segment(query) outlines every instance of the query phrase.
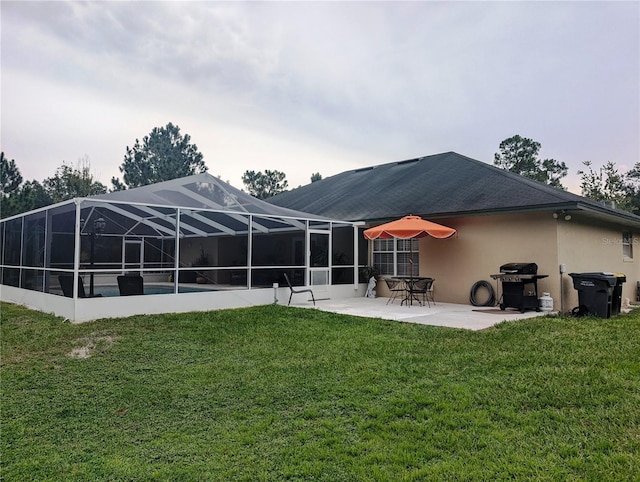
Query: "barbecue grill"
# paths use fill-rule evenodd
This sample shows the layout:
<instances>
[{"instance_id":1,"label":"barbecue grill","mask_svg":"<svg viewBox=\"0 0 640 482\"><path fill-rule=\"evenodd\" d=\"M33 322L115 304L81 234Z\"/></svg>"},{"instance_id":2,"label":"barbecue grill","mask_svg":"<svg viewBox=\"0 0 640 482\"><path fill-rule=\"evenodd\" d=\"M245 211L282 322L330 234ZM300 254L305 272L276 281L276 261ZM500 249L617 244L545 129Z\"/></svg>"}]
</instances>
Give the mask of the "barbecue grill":
<instances>
[{"instance_id":1,"label":"barbecue grill","mask_svg":"<svg viewBox=\"0 0 640 482\"><path fill-rule=\"evenodd\" d=\"M492 274L491 278L502 281L502 293L500 305L500 309L504 311L507 307L519 309L523 314L526 309L540 311L538 300L537 280L548 277L548 275L538 275L537 272L538 267L536 263L509 263L500 266L500 274Z\"/></svg>"}]
</instances>

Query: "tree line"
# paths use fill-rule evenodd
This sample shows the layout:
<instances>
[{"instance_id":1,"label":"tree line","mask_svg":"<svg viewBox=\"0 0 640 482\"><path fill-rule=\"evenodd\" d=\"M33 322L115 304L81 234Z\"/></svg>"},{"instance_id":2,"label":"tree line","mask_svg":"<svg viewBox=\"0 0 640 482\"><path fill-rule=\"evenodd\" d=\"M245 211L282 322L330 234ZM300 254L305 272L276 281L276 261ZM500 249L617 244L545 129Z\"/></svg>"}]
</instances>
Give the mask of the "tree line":
<instances>
[{"instance_id":1,"label":"tree line","mask_svg":"<svg viewBox=\"0 0 640 482\"><path fill-rule=\"evenodd\" d=\"M136 139L132 147L127 146L123 161L119 168L123 179L113 177L111 191L123 190L205 172L208 170L200 153L188 134L181 134L179 126L169 123L164 127L157 127L141 140ZM90 162L87 156L79 160L76 167L64 163L48 178L41 183L37 181L24 181L14 160L8 160L3 151L0 155L0 214L3 218L74 198L107 193L109 188L94 178L90 171ZM585 169L579 171L582 195L595 200L614 202L617 208L640 214L640 162L626 173L619 173L614 162L608 162L596 170L590 161L584 161ZM566 164L554 159L539 159L541 144L531 139L515 135L501 142L494 158L494 164L498 167L560 189L564 189L561 180L569 173ZM265 199L288 190L288 184L285 173L277 170L254 171L246 170L241 179L247 192L260 199ZM310 182L322 181L321 173L312 173Z\"/></svg>"},{"instance_id":2,"label":"tree line","mask_svg":"<svg viewBox=\"0 0 640 482\"><path fill-rule=\"evenodd\" d=\"M585 169L579 170L581 194L590 199L612 203L617 208L640 215L640 162L636 162L633 168L625 173L620 173L617 169L614 162L609 161L599 168L594 169L591 161L583 161ZM540 143L531 139L516 135L502 141L499 147L499 151L494 156L494 165L523 176L561 189L565 189L561 182L568 172L566 164L553 159L540 159L538 155L541 147Z\"/></svg>"},{"instance_id":3,"label":"tree line","mask_svg":"<svg viewBox=\"0 0 640 482\"><path fill-rule=\"evenodd\" d=\"M164 127L155 128L141 140L136 139L132 147L127 146L123 161L119 168L123 178L111 177L111 191L118 191L201 173L208 171L200 152L187 133L182 135L178 126L169 123ZM15 161L7 159L3 151L0 155L0 217L7 217L74 198L107 193L110 189L92 176L89 158L86 156L73 166L64 162L55 172L53 176L47 178L41 183L35 180L25 182ZM242 179L248 192L258 198L265 199L287 189L288 185L283 172L266 170L265 172L246 171ZM316 173L312 175L312 181L321 179L321 175Z\"/></svg>"}]
</instances>

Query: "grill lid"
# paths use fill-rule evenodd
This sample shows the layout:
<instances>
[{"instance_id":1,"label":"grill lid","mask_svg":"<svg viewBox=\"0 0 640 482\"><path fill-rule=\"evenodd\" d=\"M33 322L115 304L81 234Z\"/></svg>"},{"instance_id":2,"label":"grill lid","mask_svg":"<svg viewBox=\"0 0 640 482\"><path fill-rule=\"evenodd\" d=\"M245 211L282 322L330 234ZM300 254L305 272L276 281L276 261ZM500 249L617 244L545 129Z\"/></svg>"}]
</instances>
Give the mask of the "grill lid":
<instances>
[{"instance_id":1,"label":"grill lid","mask_svg":"<svg viewBox=\"0 0 640 482\"><path fill-rule=\"evenodd\" d=\"M537 274L538 267L536 263L507 263L500 267L500 273L521 274Z\"/></svg>"}]
</instances>

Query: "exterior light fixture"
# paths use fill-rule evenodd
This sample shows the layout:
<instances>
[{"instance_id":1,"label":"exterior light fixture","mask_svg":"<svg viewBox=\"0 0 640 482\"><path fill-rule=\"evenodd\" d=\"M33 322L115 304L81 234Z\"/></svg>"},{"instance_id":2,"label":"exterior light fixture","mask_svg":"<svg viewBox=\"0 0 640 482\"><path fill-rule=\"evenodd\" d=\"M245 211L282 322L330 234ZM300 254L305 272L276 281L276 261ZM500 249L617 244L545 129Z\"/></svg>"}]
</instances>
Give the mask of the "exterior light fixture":
<instances>
[{"instance_id":1,"label":"exterior light fixture","mask_svg":"<svg viewBox=\"0 0 640 482\"><path fill-rule=\"evenodd\" d=\"M554 219L558 219L562 217L565 221L570 221L572 218L573 217L564 210L560 210L553 213L552 215Z\"/></svg>"}]
</instances>

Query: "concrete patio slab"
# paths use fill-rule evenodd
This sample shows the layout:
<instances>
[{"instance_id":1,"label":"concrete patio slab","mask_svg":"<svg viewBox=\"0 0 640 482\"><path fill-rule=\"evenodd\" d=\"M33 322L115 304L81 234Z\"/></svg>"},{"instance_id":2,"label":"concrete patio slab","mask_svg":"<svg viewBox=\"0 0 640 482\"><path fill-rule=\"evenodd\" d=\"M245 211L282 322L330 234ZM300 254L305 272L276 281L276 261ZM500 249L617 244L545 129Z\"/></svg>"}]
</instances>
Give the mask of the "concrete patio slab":
<instances>
[{"instance_id":1,"label":"concrete patio slab","mask_svg":"<svg viewBox=\"0 0 640 482\"><path fill-rule=\"evenodd\" d=\"M388 298L372 298L358 297L356 298L329 300L317 300L315 308L323 311L365 317L376 318L428 325L475 330L482 330L501 322L543 316L543 312L528 311L524 313L510 309L503 311L496 307L477 307L470 305L455 304L438 302L430 306L420 306L414 303L412 306L402 305L398 302L387 304ZM314 308L312 302L291 303L291 306Z\"/></svg>"}]
</instances>

